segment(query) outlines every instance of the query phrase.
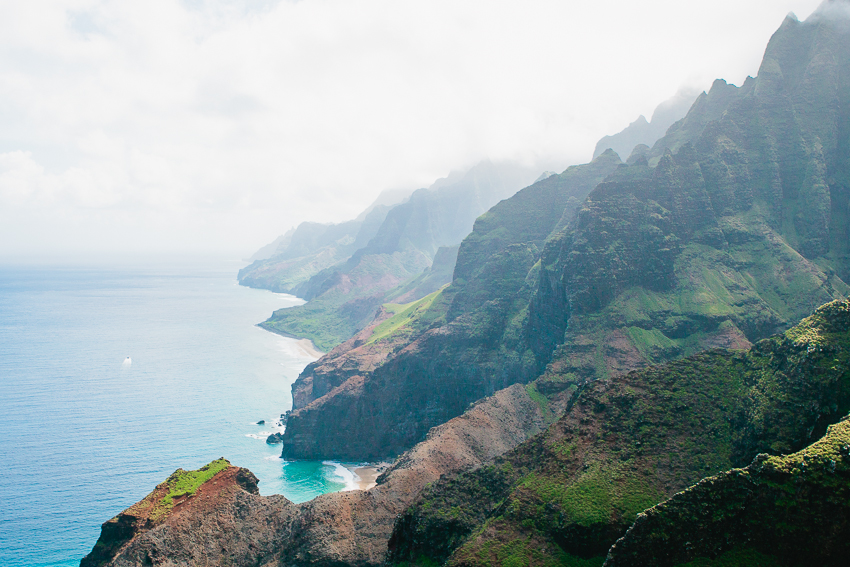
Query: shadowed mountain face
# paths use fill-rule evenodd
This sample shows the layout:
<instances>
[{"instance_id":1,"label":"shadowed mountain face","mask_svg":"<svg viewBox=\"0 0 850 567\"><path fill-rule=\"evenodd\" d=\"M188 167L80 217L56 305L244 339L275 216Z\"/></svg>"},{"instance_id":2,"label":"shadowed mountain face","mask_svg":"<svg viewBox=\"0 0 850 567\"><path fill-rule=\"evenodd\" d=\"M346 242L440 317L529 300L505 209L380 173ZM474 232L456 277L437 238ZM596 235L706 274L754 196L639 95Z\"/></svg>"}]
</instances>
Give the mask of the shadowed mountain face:
<instances>
[{"instance_id":1,"label":"shadowed mountain face","mask_svg":"<svg viewBox=\"0 0 850 567\"><path fill-rule=\"evenodd\" d=\"M315 367L348 369L322 373L325 386L296 405L285 434L284 456L365 459L393 455L421 439L429 427L460 414L469 403L512 383L530 381L543 372L557 382L605 378L716 347L741 348L788 327L823 303L848 294L850 208L847 146L850 141L850 34L846 23L816 16L804 23L789 17L770 41L759 75L738 88L719 80L660 141L625 165L611 152L532 185L480 217L460 247L452 285L406 313L393 315L377 337L364 339L361 347L336 350ZM314 369L308 368L293 389L306 392ZM362 348L373 354L363 359Z\"/></svg>"},{"instance_id":2,"label":"shadowed mountain face","mask_svg":"<svg viewBox=\"0 0 850 567\"><path fill-rule=\"evenodd\" d=\"M307 368L293 387L295 408L289 418L282 451L288 457L303 458L326 457L366 459L390 457L421 440L429 429L463 412L470 403L518 381L527 381L538 375L547 361L523 347L525 314L536 285L537 261L546 236L567 220L589 191L617 167L621 160L610 151L588 165L573 168L540 181L497 205L476 221L473 233L460 245L452 285L402 308L375 328L374 333L343 345ZM350 431L339 436L337 427ZM356 423L359 431L347 429Z\"/></svg>"},{"instance_id":3,"label":"shadowed mountain face","mask_svg":"<svg viewBox=\"0 0 850 567\"><path fill-rule=\"evenodd\" d=\"M530 564L600 565L611 545L634 523L637 514L708 476L749 462L759 453L781 454L800 450L817 439L850 410L850 302L840 301L828 304L788 332L760 342L748 352L717 350L603 381L577 384L565 414L552 427L486 466L470 472L445 476L426 490L400 518L388 546L393 563L468 565L506 564L507 558L532 558ZM770 518L768 502L781 501L783 487L757 497L758 505L749 498L745 481L730 502L720 491L681 504L663 505L637 524L618 547L618 565L673 565L748 543L747 534L769 534L773 526L755 527L755 517ZM831 480L810 478L824 495L832 485L838 489L818 511L823 525L832 507L847 516L847 502L840 499L850 488L850 479L841 470ZM798 558L828 540L845 551L850 524L844 523L818 540L806 541L805 519L798 518L794 539ZM701 528L714 522L728 529L735 521L751 522L749 532L725 532L723 527L714 525L710 535ZM752 519L742 521L741 505L752 505ZM678 561L662 561L670 549L678 549ZM678 518L686 518L691 525L677 526ZM793 485L793 475L786 475L782 482ZM775 478L764 473L765 486ZM726 542L723 533L737 533ZM718 512L705 515L706 506ZM684 541L694 542L690 552ZM818 466L831 466L822 459Z\"/></svg>"},{"instance_id":4,"label":"shadowed mountain face","mask_svg":"<svg viewBox=\"0 0 850 567\"><path fill-rule=\"evenodd\" d=\"M604 565L608 567L643 566L649 564L661 567L680 565L769 565L783 566L814 565L838 567L850 564L850 425L850 417L845 417L840 423L831 426L824 438L794 454L786 456L759 455L749 467L729 471L706 479L640 515L626 535L613 546Z\"/></svg>"}]
</instances>

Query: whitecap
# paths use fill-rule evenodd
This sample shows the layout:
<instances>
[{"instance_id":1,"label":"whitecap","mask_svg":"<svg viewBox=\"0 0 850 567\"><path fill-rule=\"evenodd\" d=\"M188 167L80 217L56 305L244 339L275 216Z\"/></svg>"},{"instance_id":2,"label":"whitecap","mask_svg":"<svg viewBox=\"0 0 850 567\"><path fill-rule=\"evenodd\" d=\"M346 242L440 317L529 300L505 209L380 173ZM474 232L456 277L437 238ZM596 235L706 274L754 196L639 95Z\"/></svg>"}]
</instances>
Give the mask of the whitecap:
<instances>
[{"instance_id":1,"label":"whitecap","mask_svg":"<svg viewBox=\"0 0 850 567\"><path fill-rule=\"evenodd\" d=\"M359 488L358 483L360 477L350 469L337 462L331 461L323 461L322 464L334 467L334 468L331 474L336 478L330 480L337 482L341 482L345 484L345 488L341 491L347 491L356 490Z\"/></svg>"}]
</instances>

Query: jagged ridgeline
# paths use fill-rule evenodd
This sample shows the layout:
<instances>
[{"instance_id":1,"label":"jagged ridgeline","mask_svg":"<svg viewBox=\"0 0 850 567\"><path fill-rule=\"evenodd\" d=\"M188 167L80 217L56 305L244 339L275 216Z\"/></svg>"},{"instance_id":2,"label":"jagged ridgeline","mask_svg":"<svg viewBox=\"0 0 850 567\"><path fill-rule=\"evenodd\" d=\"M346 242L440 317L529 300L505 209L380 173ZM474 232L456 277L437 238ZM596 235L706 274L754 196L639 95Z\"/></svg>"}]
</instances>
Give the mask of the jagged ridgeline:
<instances>
[{"instance_id":1,"label":"jagged ridgeline","mask_svg":"<svg viewBox=\"0 0 850 567\"><path fill-rule=\"evenodd\" d=\"M415 305L389 306L376 323L305 371L293 389L297 397L284 439L284 457L368 459L395 455L422 439L431 427L460 414L472 402L510 384L547 376L543 389L556 390L580 382L608 377L716 347L744 348L799 321L820 304L847 295L850 270L850 35L843 2L828 2L804 23L789 16L771 39L757 77L736 88L719 79L653 147L638 146L624 165L613 151L529 186L481 216L460 247L451 285Z\"/></svg>"},{"instance_id":2,"label":"jagged ridgeline","mask_svg":"<svg viewBox=\"0 0 850 567\"><path fill-rule=\"evenodd\" d=\"M798 451L815 441L850 410L850 301L832 302L786 333L761 341L748 352L713 350L671 363L584 385L575 392L565 415L543 433L476 471L444 476L428 488L397 522L389 546L392 563L467 565L601 565L611 545L626 532L639 513L706 477L748 463L759 453L780 454ZM706 482L648 513L616 548L614 565L675 565L728 552L771 555L780 549L795 549L795 553L774 564L842 564L850 558L850 507L847 497L850 486L850 446L846 446L850 422L844 422L825 440L791 458L760 458L743 473L737 471ZM797 561L806 555L830 562ZM829 452L816 448L826 443Z\"/></svg>"},{"instance_id":3,"label":"jagged ridgeline","mask_svg":"<svg viewBox=\"0 0 850 567\"><path fill-rule=\"evenodd\" d=\"M750 466L708 478L641 515L629 531L611 550L605 565L610 567L643 566L650 564L659 567L679 565L804 565L843 566L850 562L850 424L849 417L830 427L825 438L790 456L759 455Z\"/></svg>"}]
</instances>

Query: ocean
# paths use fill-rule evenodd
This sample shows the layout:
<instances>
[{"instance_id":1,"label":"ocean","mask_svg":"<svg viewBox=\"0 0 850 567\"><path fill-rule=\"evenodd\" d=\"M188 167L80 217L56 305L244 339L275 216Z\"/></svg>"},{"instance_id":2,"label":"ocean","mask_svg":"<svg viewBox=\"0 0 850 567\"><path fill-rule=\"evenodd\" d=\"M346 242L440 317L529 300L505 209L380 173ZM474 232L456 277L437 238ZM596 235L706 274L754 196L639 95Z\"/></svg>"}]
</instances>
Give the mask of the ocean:
<instances>
[{"instance_id":1,"label":"ocean","mask_svg":"<svg viewBox=\"0 0 850 567\"><path fill-rule=\"evenodd\" d=\"M195 469L223 455L235 465L249 468L260 480L261 494L282 494L299 503L317 495L354 487L350 468L332 462L285 462L279 458L280 446L264 443L281 414L291 407L290 385L313 358L297 341L269 333L255 326L277 309L303 303L296 297L238 286L235 275L242 264L235 262L183 262L107 267L0 267L0 451L4 464L0 480L0 565L7 567L73 567L93 548L103 522L142 498L177 468Z\"/></svg>"}]
</instances>

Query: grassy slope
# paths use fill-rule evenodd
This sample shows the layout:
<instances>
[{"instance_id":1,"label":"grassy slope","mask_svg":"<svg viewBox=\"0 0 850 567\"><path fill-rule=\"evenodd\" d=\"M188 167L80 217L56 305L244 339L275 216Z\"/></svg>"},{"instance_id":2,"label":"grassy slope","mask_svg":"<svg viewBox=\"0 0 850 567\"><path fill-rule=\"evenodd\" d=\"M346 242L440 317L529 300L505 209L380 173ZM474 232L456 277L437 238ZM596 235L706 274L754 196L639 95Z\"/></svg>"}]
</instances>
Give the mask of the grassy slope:
<instances>
[{"instance_id":1,"label":"grassy slope","mask_svg":"<svg viewBox=\"0 0 850 567\"><path fill-rule=\"evenodd\" d=\"M759 343L749 353L714 351L616 378L578 387L572 408L545 433L517 448L492 466L438 481L400 519L390 545L395 562L448 562L455 565L497 565L508 549L540 566L555 557L601 563L609 546L628 528L638 513L704 477L747 462L758 452L778 453L798 450L816 438L850 409L850 306L846 301L827 304L792 330Z\"/></svg>"},{"instance_id":2,"label":"grassy slope","mask_svg":"<svg viewBox=\"0 0 850 567\"><path fill-rule=\"evenodd\" d=\"M154 522L166 516L173 507L175 499L194 495L198 488L213 477L219 472L231 465L224 457L211 462L197 470L191 471L180 469L176 470L165 482L169 491L154 504L150 517Z\"/></svg>"},{"instance_id":3,"label":"grassy slope","mask_svg":"<svg viewBox=\"0 0 850 567\"><path fill-rule=\"evenodd\" d=\"M850 561L850 420L846 418L840 423L830 426L825 436L799 452L782 456L761 455L748 467L729 471L706 479L645 512L625 536L613 547L606 563L610 567L635 567L650 564L660 567L687 566L759 565L782 566L805 565L844 566Z\"/></svg>"},{"instance_id":4,"label":"grassy slope","mask_svg":"<svg viewBox=\"0 0 850 567\"><path fill-rule=\"evenodd\" d=\"M431 261L416 250L408 253L378 254L364 256L358 259L356 265L345 274L337 274L326 292L304 305L278 310L266 321L261 324L262 328L288 336L311 339L322 350L327 351L354 334L374 317L376 309L385 301L388 291L416 277Z\"/></svg>"},{"instance_id":5,"label":"grassy slope","mask_svg":"<svg viewBox=\"0 0 850 567\"><path fill-rule=\"evenodd\" d=\"M192 497L202 485L230 466L227 460L220 458L195 471L176 470L166 481L160 484L147 496L117 516L104 523L99 537L92 551L81 560L81 567L98 567L109 564L123 546L133 539L137 534L155 527L162 523L174 508L175 500Z\"/></svg>"}]
</instances>

